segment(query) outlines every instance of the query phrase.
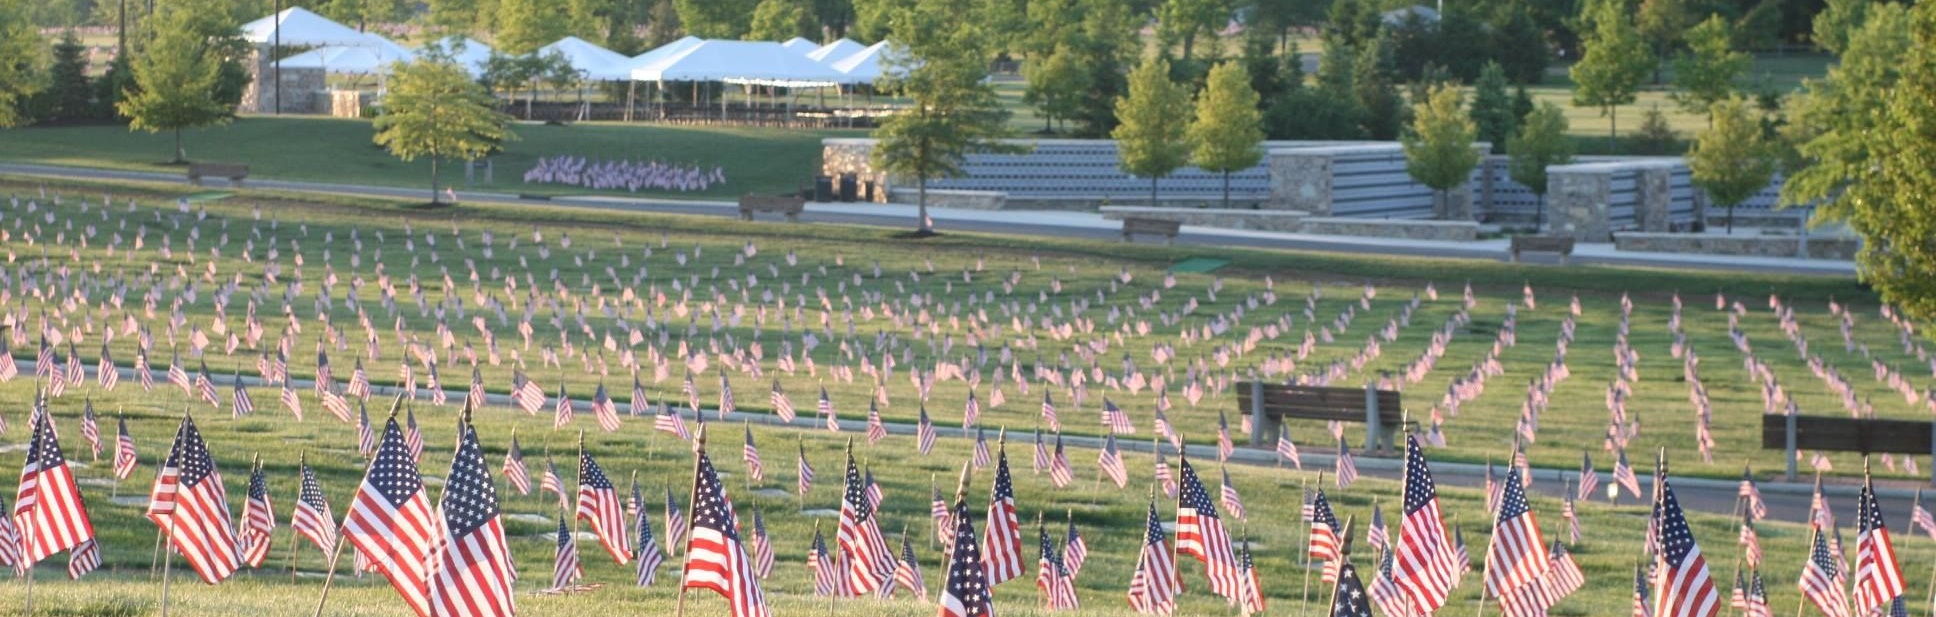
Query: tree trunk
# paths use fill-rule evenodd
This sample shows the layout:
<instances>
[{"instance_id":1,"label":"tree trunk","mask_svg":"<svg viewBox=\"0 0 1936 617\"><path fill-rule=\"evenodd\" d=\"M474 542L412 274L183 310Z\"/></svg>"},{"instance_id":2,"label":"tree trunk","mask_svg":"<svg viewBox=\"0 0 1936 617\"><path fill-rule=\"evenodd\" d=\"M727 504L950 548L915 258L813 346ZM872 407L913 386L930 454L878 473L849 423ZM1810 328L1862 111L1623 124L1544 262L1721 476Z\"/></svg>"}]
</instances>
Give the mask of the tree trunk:
<instances>
[{"instance_id":1,"label":"tree trunk","mask_svg":"<svg viewBox=\"0 0 1936 617\"><path fill-rule=\"evenodd\" d=\"M1730 203L1727 207L1727 234L1731 236L1734 227L1735 215L1734 217L1735 203Z\"/></svg>"},{"instance_id":2,"label":"tree trunk","mask_svg":"<svg viewBox=\"0 0 1936 617\"><path fill-rule=\"evenodd\" d=\"M1610 104L1607 108L1608 115L1610 119L1609 148L1609 154L1617 154L1619 150L1617 139L1617 108Z\"/></svg>"},{"instance_id":3,"label":"tree trunk","mask_svg":"<svg viewBox=\"0 0 1936 617\"><path fill-rule=\"evenodd\" d=\"M929 222L927 207L927 177L922 177L918 183L917 214L917 233L927 234L934 232Z\"/></svg>"},{"instance_id":4,"label":"tree trunk","mask_svg":"<svg viewBox=\"0 0 1936 617\"><path fill-rule=\"evenodd\" d=\"M1225 209L1230 207L1230 178L1231 172L1225 171L1223 174L1223 188L1222 205Z\"/></svg>"},{"instance_id":5,"label":"tree trunk","mask_svg":"<svg viewBox=\"0 0 1936 617\"><path fill-rule=\"evenodd\" d=\"M178 164L186 162L183 144L182 131L178 126L174 131L175 152L173 162Z\"/></svg>"},{"instance_id":6,"label":"tree trunk","mask_svg":"<svg viewBox=\"0 0 1936 617\"><path fill-rule=\"evenodd\" d=\"M430 158L431 176L431 195L432 199L431 203L434 205L440 203L439 190L439 158L434 156Z\"/></svg>"},{"instance_id":7,"label":"tree trunk","mask_svg":"<svg viewBox=\"0 0 1936 617\"><path fill-rule=\"evenodd\" d=\"M1151 199L1149 205L1150 207L1154 207L1158 205L1158 177L1153 175L1150 179L1151 181Z\"/></svg>"}]
</instances>

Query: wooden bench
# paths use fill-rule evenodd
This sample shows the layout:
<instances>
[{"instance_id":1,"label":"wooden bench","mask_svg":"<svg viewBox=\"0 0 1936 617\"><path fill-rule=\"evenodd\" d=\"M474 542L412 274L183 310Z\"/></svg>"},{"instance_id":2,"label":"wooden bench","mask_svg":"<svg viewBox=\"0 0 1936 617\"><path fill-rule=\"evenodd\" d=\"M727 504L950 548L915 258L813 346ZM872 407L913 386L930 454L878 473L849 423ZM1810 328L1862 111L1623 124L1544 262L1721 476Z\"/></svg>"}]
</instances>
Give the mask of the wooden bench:
<instances>
[{"instance_id":1,"label":"wooden bench","mask_svg":"<svg viewBox=\"0 0 1936 617\"><path fill-rule=\"evenodd\" d=\"M1402 401L1399 391L1378 389L1369 384L1363 388L1316 387L1249 382L1238 384L1237 390L1240 412L1251 417L1251 446L1270 447L1276 441L1283 419L1303 419L1361 423L1367 424L1366 451L1393 451L1393 438L1403 421Z\"/></svg>"},{"instance_id":2,"label":"wooden bench","mask_svg":"<svg viewBox=\"0 0 1936 617\"><path fill-rule=\"evenodd\" d=\"M1763 414L1762 449L1783 450L1786 456L1786 478L1792 481L1797 478L1796 455L1801 450L1872 453L1888 453L1918 455L1926 453L1936 454L1936 423L1923 420L1910 420L1774 414ZM1932 469L1932 479L1936 479L1936 469Z\"/></svg>"},{"instance_id":3,"label":"wooden bench","mask_svg":"<svg viewBox=\"0 0 1936 617\"><path fill-rule=\"evenodd\" d=\"M747 194L741 196L739 200L739 211L742 219L748 221L754 220L754 214L758 212L776 213L784 215L789 222L797 222L797 217L804 212L805 199L797 196L775 196Z\"/></svg>"},{"instance_id":4,"label":"wooden bench","mask_svg":"<svg viewBox=\"0 0 1936 617\"><path fill-rule=\"evenodd\" d=\"M249 169L248 165L225 163L191 163L186 173L187 179L197 186L201 185L203 177L227 178L233 186L240 187L249 174Z\"/></svg>"},{"instance_id":5,"label":"wooden bench","mask_svg":"<svg viewBox=\"0 0 1936 617\"><path fill-rule=\"evenodd\" d=\"M1558 254L1562 265L1567 265L1575 246L1575 239L1571 237L1559 236L1528 236L1522 235L1510 237L1510 247L1511 261L1515 263L1520 262L1521 252L1542 252Z\"/></svg>"},{"instance_id":6,"label":"wooden bench","mask_svg":"<svg viewBox=\"0 0 1936 617\"><path fill-rule=\"evenodd\" d=\"M1166 237L1166 244L1173 244L1175 239L1179 232L1181 223L1177 221L1139 217L1123 217L1122 222L1122 237L1124 242L1130 242L1135 234L1158 234Z\"/></svg>"}]
</instances>

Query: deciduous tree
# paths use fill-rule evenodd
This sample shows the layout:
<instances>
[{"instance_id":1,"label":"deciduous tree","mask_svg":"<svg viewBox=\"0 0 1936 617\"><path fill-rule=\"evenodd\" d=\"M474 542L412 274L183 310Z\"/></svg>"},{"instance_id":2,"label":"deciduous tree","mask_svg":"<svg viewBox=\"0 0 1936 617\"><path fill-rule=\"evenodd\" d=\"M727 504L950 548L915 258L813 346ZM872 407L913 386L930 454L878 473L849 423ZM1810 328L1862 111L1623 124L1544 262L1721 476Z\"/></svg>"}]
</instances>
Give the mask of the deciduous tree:
<instances>
[{"instance_id":1,"label":"deciduous tree","mask_svg":"<svg viewBox=\"0 0 1936 617\"><path fill-rule=\"evenodd\" d=\"M1735 82L1748 70L1751 60L1748 54L1733 49L1733 30L1728 21L1717 14L1688 30L1685 36L1689 50L1674 61L1673 83L1678 90L1672 94L1674 100L1691 113L1706 113L1712 110L1714 104L1730 97L1736 91Z\"/></svg>"},{"instance_id":2,"label":"deciduous tree","mask_svg":"<svg viewBox=\"0 0 1936 617\"><path fill-rule=\"evenodd\" d=\"M1212 67L1204 91L1197 99L1195 118L1188 131L1192 149L1191 159L1198 168L1223 174L1223 206L1229 207L1229 182L1231 173L1253 167L1260 161L1263 154L1259 146L1264 138L1258 106L1258 94L1251 88L1249 77L1240 62L1225 62Z\"/></svg>"},{"instance_id":3,"label":"deciduous tree","mask_svg":"<svg viewBox=\"0 0 1936 617\"><path fill-rule=\"evenodd\" d=\"M1548 166L1568 164L1574 154L1574 144L1566 134L1567 123L1563 110L1549 102L1541 105L1522 120L1521 125L1509 144L1509 175L1515 181L1529 188L1539 198L1536 213L1536 228L1544 228L1544 200L1548 188Z\"/></svg>"},{"instance_id":4,"label":"deciduous tree","mask_svg":"<svg viewBox=\"0 0 1936 617\"><path fill-rule=\"evenodd\" d=\"M0 128L13 127L31 120L24 107L30 97L46 86L45 63L47 45L30 20L28 0L0 0Z\"/></svg>"},{"instance_id":5,"label":"deciduous tree","mask_svg":"<svg viewBox=\"0 0 1936 617\"><path fill-rule=\"evenodd\" d=\"M1766 187L1775 173L1776 154L1762 128L1760 121L1748 102L1737 97L1716 103L1710 113L1710 127L1699 135L1686 156L1694 183L1705 191L1714 203L1727 208L1727 230L1732 233L1735 206Z\"/></svg>"},{"instance_id":6,"label":"deciduous tree","mask_svg":"<svg viewBox=\"0 0 1936 617\"><path fill-rule=\"evenodd\" d=\"M1568 71L1576 85L1573 94L1573 105L1599 108L1602 114L1610 119L1610 146L1617 135L1617 106L1632 103L1636 98L1638 88L1653 61L1638 33L1626 16L1622 0L1589 0L1584 17L1591 27L1582 44L1585 49L1583 57Z\"/></svg>"},{"instance_id":7,"label":"deciduous tree","mask_svg":"<svg viewBox=\"0 0 1936 617\"><path fill-rule=\"evenodd\" d=\"M1169 79L1169 63L1159 58L1148 59L1131 74L1127 95L1119 99L1116 105L1117 125L1111 136L1116 140L1120 168L1131 175L1149 178L1151 183L1151 205L1157 204L1158 181L1189 162L1190 150L1185 119L1190 111L1190 95L1184 87Z\"/></svg>"},{"instance_id":8,"label":"deciduous tree","mask_svg":"<svg viewBox=\"0 0 1936 617\"><path fill-rule=\"evenodd\" d=\"M1451 85L1440 85L1432 88L1426 100L1413 106L1411 129L1403 136L1402 145L1407 161L1406 170L1411 177L1434 191L1435 209L1447 218L1462 216L1449 211L1448 191L1467 182L1481 155L1472 147L1477 135L1477 126L1465 112L1460 91Z\"/></svg>"},{"instance_id":9,"label":"deciduous tree","mask_svg":"<svg viewBox=\"0 0 1936 617\"><path fill-rule=\"evenodd\" d=\"M1515 133L1515 128L1518 118L1513 109L1513 101L1507 90L1507 79L1503 66L1495 62L1488 62L1482 69L1475 84L1471 115L1477 130L1478 139L1489 143L1494 153L1504 152L1508 141Z\"/></svg>"},{"instance_id":10,"label":"deciduous tree","mask_svg":"<svg viewBox=\"0 0 1936 617\"><path fill-rule=\"evenodd\" d=\"M439 203L439 163L445 160L472 161L498 150L503 142L516 137L507 128L508 118L495 111L490 95L455 63L436 59L425 59L409 64L398 64L393 68L388 91L382 103L381 113L374 122L374 142L403 161L429 158L431 174L431 203Z\"/></svg>"},{"instance_id":11,"label":"deciduous tree","mask_svg":"<svg viewBox=\"0 0 1936 617\"><path fill-rule=\"evenodd\" d=\"M119 112L130 119L130 129L151 132L173 131L174 137L174 163L186 161L181 130L228 122L234 110L218 99L223 62L194 23L200 18L192 7L169 4L159 9L153 19L155 33L131 65L136 87L118 103Z\"/></svg>"},{"instance_id":12,"label":"deciduous tree","mask_svg":"<svg viewBox=\"0 0 1936 617\"><path fill-rule=\"evenodd\" d=\"M894 14L892 38L905 52L890 55L887 60L889 77L882 82L886 89L910 98L909 106L886 119L873 133L878 141L871 158L876 169L918 181L917 234L928 235L934 233L927 211L927 184L930 179L959 175L964 158L971 152L1008 149L998 140L1006 135L1007 113L986 77L987 42L975 24L963 22L951 0L919 0Z\"/></svg>"}]
</instances>

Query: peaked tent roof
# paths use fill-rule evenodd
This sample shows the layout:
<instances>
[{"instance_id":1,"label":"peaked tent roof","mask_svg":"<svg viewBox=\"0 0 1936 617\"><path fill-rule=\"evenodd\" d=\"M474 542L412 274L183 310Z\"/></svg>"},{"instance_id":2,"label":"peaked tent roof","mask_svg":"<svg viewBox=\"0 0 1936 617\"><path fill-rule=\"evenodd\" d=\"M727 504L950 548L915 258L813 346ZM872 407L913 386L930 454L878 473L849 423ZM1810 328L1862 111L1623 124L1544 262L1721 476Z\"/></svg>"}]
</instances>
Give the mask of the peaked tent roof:
<instances>
[{"instance_id":1,"label":"peaked tent roof","mask_svg":"<svg viewBox=\"0 0 1936 617\"><path fill-rule=\"evenodd\" d=\"M367 45L355 46L333 45L320 47L283 59L280 64L286 68L319 68L331 73L348 74L373 74L387 72L390 66L397 62L414 62L415 54L406 48L376 36L370 35L374 41Z\"/></svg>"},{"instance_id":2,"label":"peaked tent roof","mask_svg":"<svg viewBox=\"0 0 1936 617\"><path fill-rule=\"evenodd\" d=\"M461 35L454 35L427 44L418 50L420 55L432 49L440 47L458 64L463 67L475 77L483 73L493 51L491 47L483 43Z\"/></svg>"},{"instance_id":3,"label":"peaked tent roof","mask_svg":"<svg viewBox=\"0 0 1936 617\"><path fill-rule=\"evenodd\" d=\"M802 37L795 37L780 44L789 50L804 54L809 53L817 49L819 45L809 40Z\"/></svg>"},{"instance_id":4,"label":"peaked tent roof","mask_svg":"<svg viewBox=\"0 0 1936 617\"><path fill-rule=\"evenodd\" d=\"M844 77L838 71L788 50L779 43L751 41L707 40L670 55L637 66L631 70L631 79L642 81L717 81L786 87L812 87L843 83Z\"/></svg>"},{"instance_id":5,"label":"peaked tent roof","mask_svg":"<svg viewBox=\"0 0 1936 617\"><path fill-rule=\"evenodd\" d=\"M817 62L829 64L862 51L866 48L855 41L843 38L823 46L807 54L808 58Z\"/></svg>"},{"instance_id":6,"label":"peaked tent roof","mask_svg":"<svg viewBox=\"0 0 1936 617\"><path fill-rule=\"evenodd\" d=\"M368 37L372 36L323 17L300 7L292 7L279 13L244 24L241 28L244 39L254 44L269 44L279 38L280 45L297 47L342 46L369 46ZM280 33L275 32L280 22Z\"/></svg>"},{"instance_id":7,"label":"peaked tent roof","mask_svg":"<svg viewBox=\"0 0 1936 617\"><path fill-rule=\"evenodd\" d=\"M676 54L698 44L705 42L705 40L697 37L688 35L645 52L628 60L624 66L628 70L643 66L653 63Z\"/></svg>"},{"instance_id":8,"label":"peaked tent roof","mask_svg":"<svg viewBox=\"0 0 1936 617\"><path fill-rule=\"evenodd\" d=\"M871 83L881 78L889 69L884 64L885 57L893 52L889 41L881 41L843 59L833 62L830 66L847 77L847 83Z\"/></svg>"},{"instance_id":9,"label":"peaked tent roof","mask_svg":"<svg viewBox=\"0 0 1936 617\"><path fill-rule=\"evenodd\" d=\"M538 54L558 53L564 56L568 64L591 80L598 81L624 80L628 78L625 68L631 59L623 55L604 48L574 36L567 37L537 50Z\"/></svg>"}]
</instances>

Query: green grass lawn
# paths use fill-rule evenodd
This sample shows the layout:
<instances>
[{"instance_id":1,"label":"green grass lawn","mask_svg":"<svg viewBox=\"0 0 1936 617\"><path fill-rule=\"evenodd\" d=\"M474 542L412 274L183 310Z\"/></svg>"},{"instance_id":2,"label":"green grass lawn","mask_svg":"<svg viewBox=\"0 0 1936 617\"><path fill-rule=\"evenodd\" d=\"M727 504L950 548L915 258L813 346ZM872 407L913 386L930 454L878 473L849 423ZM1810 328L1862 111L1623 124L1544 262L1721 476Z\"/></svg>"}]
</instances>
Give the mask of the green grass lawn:
<instances>
[{"instance_id":1,"label":"green grass lawn","mask_svg":"<svg viewBox=\"0 0 1936 617\"><path fill-rule=\"evenodd\" d=\"M573 195L592 191L575 187L525 184L521 178L539 156L573 155L599 159L651 160L725 168L727 181L702 192L645 193L654 196L721 199L749 192L787 192L809 181L819 167L821 138L861 133L850 131L671 127L606 123L581 123L565 126L519 123L513 128L518 138L496 157L495 185L476 185L475 190ZM247 163L255 176L274 179L426 188L429 184L429 162L403 163L372 143L373 131L368 121L304 117L244 117L231 124L186 132L185 141L190 160ZM0 143L0 160L176 173L181 169L161 164L172 157L172 135L132 132L121 126L11 129ZM465 189L461 167L445 165L444 182Z\"/></svg>"},{"instance_id":2,"label":"green grass lawn","mask_svg":"<svg viewBox=\"0 0 1936 617\"><path fill-rule=\"evenodd\" d=\"M1834 298L1857 314L1852 336L1881 360L1924 382L1869 294L1849 279L1583 267L1560 269L1495 263L1188 247L1166 247L964 234L913 242L882 230L828 225L750 225L727 220L529 207L462 206L429 211L378 200L297 197L254 191L196 205L209 215L199 223L167 206L185 186L0 179L0 191L37 204L33 214L0 205L13 269L40 275L42 254L83 282L82 269L134 286L121 310L107 303L114 286L84 285L50 303L17 291L11 305L87 338L76 347L91 367L104 329L132 314L156 337L155 368L167 366L171 303L182 297L181 341L192 327L242 329L243 305L255 300L273 338L284 326L283 295L304 328L291 355L291 372L308 377L326 314L348 344L326 347L343 380L366 334L346 289L360 279L359 307L385 345L379 358L365 362L374 382L396 382L400 337L437 348L437 321L408 290L413 279L429 302L468 312L446 320L458 339L484 350L470 316L481 316L497 332L505 363L480 367L490 390L505 391L515 351L549 391L564 383L581 404L576 425L553 431L551 418L492 407L477 414L480 433L494 468L516 430L535 476L549 449L570 484L577 431L622 488L636 472L657 525L664 489L685 492L691 461L685 447L636 418L614 433L599 432L582 405L600 382L626 399L630 377L599 341L623 319L635 327L665 327L669 342L615 345L669 354L684 341L699 349L763 344L762 377L729 370L741 411L766 412L768 382L778 380L805 416L822 386L844 419L861 419L875 386L865 374L852 382L829 375L900 348L912 352L882 384L892 401L880 409L888 421L911 422L922 406L907 373L973 358L971 335L995 352L1008 344L1024 364L1095 366L1114 375L1123 357L1172 379L1173 421L1195 444L1212 444L1217 411L1235 411L1227 392L1191 405L1177 392L1191 362L1208 375L1240 375L1358 303L1367 281L1379 290L1342 334L1298 364L1311 371L1349 356L1430 281L1439 290L1365 368L1345 371L1347 385L1410 362L1457 306L1461 287L1470 280L1478 303L1436 369L1404 393L1415 418L1489 349L1506 309L1529 283L1538 289L1538 307L1519 312L1518 344L1499 355L1506 373L1446 424L1450 447L1431 452L1433 461L1476 461L1505 456L1526 381L1550 360L1569 295L1584 305L1571 355L1574 375L1559 387L1529 453L1536 466L1567 467L1598 445L1621 291L1633 292L1632 343L1642 356L1633 407L1646 422L1635 448L1673 450L1676 475L1734 476L1743 462L1773 470L1780 455L1757 450L1759 398L1727 336L1730 318L1712 308L1716 290L1750 309L1737 323L1807 413L1840 414L1832 396L1795 355L1765 303L1771 292L1792 303L1803 334L1884 417L1926 417L1872 379L1857 353L1844 351L1826 304ZM135 501L109 498L142 495L183 409L194 409L239 512L247 460L262 454L283 521L296 491L296 458L306 453L340 514L361 474L353 426L337 422L304 390L305 422L292 422L271 388L254 388L258 415L235 420L163 382L150 394L126 379L113 393L85 384L51 403L104 543L109 572L72 584L45 570L35 588L37 615L141 615L156 612L159 596L147 570L155 533ZM1007 383L1009 402L984 411L983 426L1009 428L1022 517L1074 518L1093 554L1078 582L1087 615L1121 614L1153 463L1147 454L1129 454L1130 486L1096 488L1093 451L1070 451L1078 483L1060 490L1029 470L1029 429L1038 423L1042 384L1024 396ZM822 610L802 561L816 523L831 537L844 435L756 427L768 476L750 487L738 454L739 426L714 431L713 450L741 512L764 512L780 565L764 587L782 616ZM926 515L929 485L947 491L971 444L945 438L930 457L913 454L911 436L895 436L857 451L885 488L884 527L913 534L931 588L943 576ZM1314 474L1235 466L1229 470L1251 513L1247 526L1275 612L1289 613L1302 595L1296 489ZM1625 611L1644 517L1642 508L1582 505L1587 541L1575 549L1590 583L1557 614L1604 615ZM171 600L182 614L289 614L309 608L320 585L314 576L287 582L287 527L277 533L271 568L213 588L176 578ZM630 573L582 542L588 578L606 588L572 597L519 596L525 614L665 613L675 602L665 571L657 587L633 590ZM1715 403L1716 462L1704 465L1694 454L1680 363L1668 357L1667 306L1674 290L1686 292L1685 326ZM528 594L548 579L555 500L506 494L507 528ZM114 487L75 429L85 399L105 416L127 415L143 458L134 480ZM1772 603L1790 606L1807 536L1798 525L1762 524ZM1067 433L1097 435L1100 394L1123 406L1148 440L1154 395L1095 386L1083 405L1055 392ZM346 578L331 598L332 614L401 615L403 609L374 578ZM441 479L447 468L455 407L414 406L425 433L424 474ZM1340 515L1366 520L1375 499L1395 524L1396 484L1368 480L1334 496ZM1476 492L1448 490L1446 508L1480 558L1486 517ZM1694 517L1720 579L1731 577L1732 523L1724 517ZM781 371L775 357L806 328L822 334L817 375ZM938 424L958 426L967 385L939 379L925 405ZM226 374L253 371L254 346L226 356L217 344L205 359L227 397ZM1905 531L1897 537L1910 580L1922 581L1936 546ZM0 412L23 427L34 386L21 378L0 386ZM1206 592L1200 569L1186 565L1184 615L1225 611ZM533 297L536 337L529 348L485 306L505 302L513 324ZM932 613L916 602L862 600L833 607L888 616ZM1035 594L1025 579L996 590L1005 613L1034 614ZM1229 260L1215 273L1178 273L1174 288L1161 285L1167 266L1194 256ZM789 492L800 447L820 473L805 503ZM1244 333L1288 313L1296 334L1242 345ZM552 315L560 315L583 359L565 350L563 367L539 367L542 348L566 349ZM680 400L678 362L666 380L643 375L649 398ZM720 361L696 378L704 405L717 400ZM1322 425L1292 425L1307 451L1326 451ZM1229 333L1200 339L1211 318L1246 311ZM763 299L748 277L787 287L785 308ZM1468 577L1452 610L1474 610L1479 581ZM725 614L717 598L701 595L688 605L695 615ZM314 548L302 548L296 566L313 574L325 561ZM467 370L452 361L442 371L445 387L462 388ZM1557 502L1538 501L1550 535L1560 533ZM0 584L0 606L19 607L25 588ZM830 296L832 335L821 333L818 291ZM379 300L379 275L399 289L394 311ZM132 362L133 336L110 342L117 360ZM235 304L217 318L210 297L224 288ZM1174 346L1178 357L1167 367L1150 356L1156 345ZM989 489L985 470L969 492L977 511ZM986 367L978 393L986 405L998 363ZM15 429L0 439L17 453L28 433ZM159 295L154 319L141 306L151 283ZM1319 288L1314 320L1302 316L1303 300ZM854 298L854 334L848 335L844 294ZM627 287L646 299L637 304L615 301ZM111 192L115 208L81 205ZM1836 455L1844 474L1857 467L1854 455ZM271 262L281 269L278 284L263 286ZM145 247L130 253L127 242L144 229ZM1215 462L1196 464L1215 483Z\"/></svg>"}]
</instances>

